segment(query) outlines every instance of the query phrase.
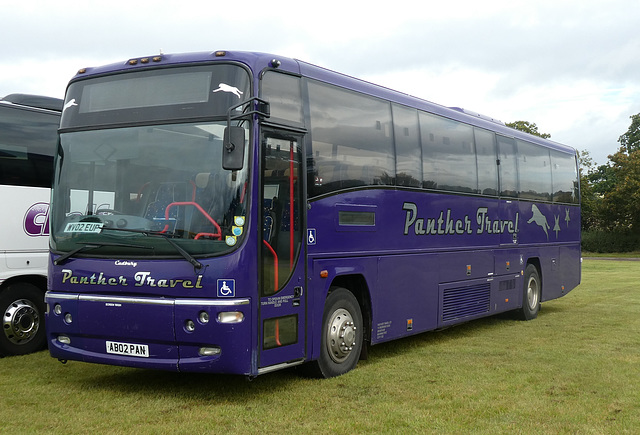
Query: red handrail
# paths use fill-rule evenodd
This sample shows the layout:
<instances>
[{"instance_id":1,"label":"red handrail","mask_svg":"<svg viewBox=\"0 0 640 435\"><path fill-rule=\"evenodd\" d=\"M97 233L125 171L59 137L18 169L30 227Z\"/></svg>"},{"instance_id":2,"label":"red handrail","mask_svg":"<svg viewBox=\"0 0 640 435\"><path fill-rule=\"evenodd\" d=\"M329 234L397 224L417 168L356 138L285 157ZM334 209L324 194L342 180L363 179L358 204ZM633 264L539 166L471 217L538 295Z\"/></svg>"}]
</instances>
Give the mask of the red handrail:
<instances>
[{"instance_id":1,"label":"red handrail","mask_svg":"<svg viewBox=\"0 0 640 435\"><path fill-rule=\"evenodd\" d=\"M282 344L280 340L279 321L279 319L276 319L275 322L275 339L277 346L282 346Z\"/></svg>"},{"instance_id":2,"label":"red handrail","mask_svg":"<svg viewBox=\"0 0 640 435\"><path fill-rule=\"evenodd\" d=\"M293 162L294 156L293 147L293 142L290 142L290 149L289 172L289 224L290 238L289 242L290 248L290 269L293 269L294 257L294 167Z\"/></svg>"},{"instance_id":3,"label":"red handrail","mask_svg":"<svg viewBox=\"0 0 640 435\"><path fill-rule=\"evenodd\" d=\"M186 202L175 202L171 203L166 207L165 212L165 219L169 220L169 211L172 207L177 206L185 206L189 205L193 206L211 222L214 226L218 233L199 233L199 235L207 235L221 239L222 235L220 226L218 224L200 205L195 202L188 201ZM169 224L166 224L164 229L160 232L165 232L169 229Z\"/></svg>"},{"instance_id":4,"label":"red handrail","mask_svg":"<svg viewBox=\"0 0 640 435\"><path fill-rule=\"evenodd\" d=\"M274 294L278 289L278 281L279 283L278 274L278 257L276 252L266 240L262 241L272 254L274 258Z\"/></svg>"}]
</instances>

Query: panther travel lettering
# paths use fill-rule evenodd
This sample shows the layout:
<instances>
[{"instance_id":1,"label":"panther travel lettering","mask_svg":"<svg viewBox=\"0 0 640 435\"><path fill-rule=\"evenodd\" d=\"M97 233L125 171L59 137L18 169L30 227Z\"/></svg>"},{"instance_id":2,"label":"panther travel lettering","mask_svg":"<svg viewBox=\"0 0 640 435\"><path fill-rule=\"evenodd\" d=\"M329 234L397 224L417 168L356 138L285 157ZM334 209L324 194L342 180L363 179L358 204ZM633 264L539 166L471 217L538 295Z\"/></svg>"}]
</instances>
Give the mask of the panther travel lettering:
<instances>
[{"instance_id":1,"label":"panther travel lettering","mask_svg":"<svg viewBox=\"0 0 640 435\"><path fill-rule=\"evenodd\" d=\"M472 227L472 220L468 214L460 218L455 218L451 209L444 210L440 211L438 217L419 217L418 207L415 203L405 202L402 207L406 212L404 228L403 234L407 236L412 228L414 235L455 235L474 234L488 234L517 233L518 229L519 213L517 211L513 220L509 220L491 219L488 214L488 207L479 207L476 211L475 221L476 225Z\"/></svg>"},{"instance_id":2,"label":"panther travel lettering","mask_svg":"<svg viewBox=\"0 0 640 435\"><path fill-rule=\"evenodd\" d=\"M133 277L135 287L144 287L174 288L181 287L187 289L199 289L203 288L202 281L203 275L198 275L195 281L188 279L173 279L159 278L151 276L151 272L141 272L136 273ZM76 275L71 269L62 269L62 284L90 285L105 286L128 286L129 284L127 277L121 275L117 277L113 277L105 276L102 271L98 274L94 273L90 275Z\"/></svg>"}]
</instances>

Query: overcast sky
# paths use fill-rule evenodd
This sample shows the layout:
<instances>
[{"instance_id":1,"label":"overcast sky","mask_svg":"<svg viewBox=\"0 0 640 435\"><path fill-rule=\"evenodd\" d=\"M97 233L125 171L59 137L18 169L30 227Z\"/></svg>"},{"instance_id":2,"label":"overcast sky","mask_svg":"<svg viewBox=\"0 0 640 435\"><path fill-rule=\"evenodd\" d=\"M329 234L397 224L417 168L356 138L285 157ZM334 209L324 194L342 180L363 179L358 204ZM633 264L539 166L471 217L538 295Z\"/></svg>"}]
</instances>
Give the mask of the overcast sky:
<instances>
[{"instance_id":1,"label":"overcast sky","mask_svg":"<svg viewBox=\"0 0 640 435\"><path fill-rule=\"evenodd\" d=\"M509 122L520 120L536 123L540 131L551 134L553 140L587 151L599 165L619 148L618 137L628 130L631 115L640 113L640 7L627 0L494 0L432 1L378 0L268 1L144 1L0 0L0 97L16 92L63 97L67 82L79 68L123 61L129 58L155 54L225 49L267 52L297 58L447 106L459 106Z\"/></svg>"}]
</instances>

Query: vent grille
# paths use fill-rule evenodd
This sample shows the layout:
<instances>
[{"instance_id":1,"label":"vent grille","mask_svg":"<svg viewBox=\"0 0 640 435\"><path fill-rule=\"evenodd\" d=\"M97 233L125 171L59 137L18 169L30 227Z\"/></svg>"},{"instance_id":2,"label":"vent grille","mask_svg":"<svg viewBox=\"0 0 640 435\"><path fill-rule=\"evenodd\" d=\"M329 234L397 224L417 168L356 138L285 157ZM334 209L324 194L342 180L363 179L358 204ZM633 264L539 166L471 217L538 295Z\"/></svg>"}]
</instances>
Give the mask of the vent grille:
<instances>
[{"instance_id":1,"label":"vent grille","mask_svg":"<svg viewBox=\"0 0 640 435\"><path fill-rule=\"evenodd\" d=\"M489 282L478 285L445 289L443 294L442 321L446 322L490 312L490 284Z\"/></svg>"}]
</instances>

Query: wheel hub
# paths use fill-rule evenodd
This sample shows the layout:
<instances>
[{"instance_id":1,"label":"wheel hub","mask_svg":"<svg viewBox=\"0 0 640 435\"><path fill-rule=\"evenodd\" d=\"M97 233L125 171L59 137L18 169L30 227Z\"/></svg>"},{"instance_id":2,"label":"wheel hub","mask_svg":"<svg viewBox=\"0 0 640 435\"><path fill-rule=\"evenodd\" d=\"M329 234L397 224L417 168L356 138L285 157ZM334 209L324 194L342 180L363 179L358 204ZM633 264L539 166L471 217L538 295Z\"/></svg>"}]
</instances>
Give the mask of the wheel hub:
<instances>
[{"instance_id":1,"label":"wheel hub","mask_svg":"<svg viewBox=\"0 0 640 435\"><path fill-rule=\"evenodd\" d=\"M356 344L356 326L354 325L353 318L347 310L340 309L334 312L328 324L327 339L327 345L331 358L337 363L343 362L350 354Z\"/></svg>"},{"instance_id":2,"label":"wheel hub","mask_svg":"<svg viewBox=\"0 0 640 435\"><path fill-rule=\"evenodd\" d=\"M527 297L529 306L532 310L537 306L539 295L539 290L537 281L532 277L529 280L527 288Z\"/></svg>"},{"instance_id":3,"label":"wheel hub","mask_svg":"<svg viewBox=\"0 0 640 435\"><path fill-rule=\"evenodd\" d=\"M23 299L15 301L7 307L2 319L4 334L12 344L25 344L35 337L40 325L40 319L36 308L30 301Z\"/></svg>"}]
</instances>

